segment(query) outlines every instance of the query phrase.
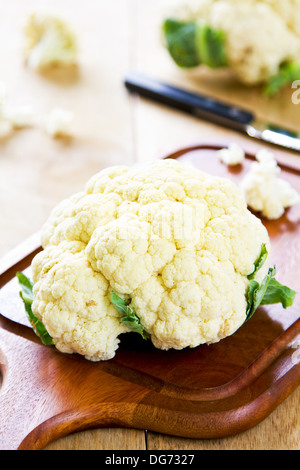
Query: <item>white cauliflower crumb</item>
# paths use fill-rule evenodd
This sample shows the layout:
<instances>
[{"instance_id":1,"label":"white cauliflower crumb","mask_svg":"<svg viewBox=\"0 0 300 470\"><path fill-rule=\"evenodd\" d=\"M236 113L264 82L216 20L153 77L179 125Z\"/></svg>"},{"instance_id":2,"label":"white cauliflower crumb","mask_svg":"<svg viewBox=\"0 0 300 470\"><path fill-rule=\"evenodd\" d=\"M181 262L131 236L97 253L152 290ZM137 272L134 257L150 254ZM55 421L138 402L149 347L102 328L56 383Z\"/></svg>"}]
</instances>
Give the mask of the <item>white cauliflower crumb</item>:
<instances>
[{"instance_id":1,"label":"white cauliflower crumb","mask_svg":"<svg viewBox=\"0 0 300 470\"><path fill-rule=\"evenodd\" d=\"M259 212L265 217L270 220L274 220L280 218L284 213L287 208L300 203L300 196L295 189L293 189L289 182L279 178L281 170L276 161L273 153L262 149L256 156L257 161L252 164L250 169L244 178L241 184L241 188L244 193L248 206L255 211Z\"/></svg>"},{"instance_id":2,"label":"white cauliflower crumb","mask_svg":"<svg viewBox=\"0 0 300 470\"><path fill-rule=\"evenodd\" d=\"M35 112L33 106L29 105L18 106L14 105L4 105L2 108L2 115L3 119L11 123L12 127L16 129L21 128L33 126L35 122Z\"/></svg>"},{"instance_id":3,"label":"white cauliflower crumb","mask_svg":"<svg viewBox=\"0 0 300 470\"><path fill-rule=\"evenodd\" d=\"M218 155L221 161L225 164L229 166L233 166L237 165L242 164L245 159L245 153L243 149L237 144L233 143L228 146L228 148L224 148L219 151L218 150Z\"/></svg>"},{"instance_id":4,"label":"white cauliflower crumb","mask_svg":"<svg viewBox=\"0 0 300 470\"><path fill-rule=\"evenodd\" d=\"M0 116L0 138L5 138L9 136L12 132L13 130L13 126L10 122L6 120L2 120Z\"/></svg>"},{"instance_id":5,"label":"white cauliflower crumb","mask_svg":"<svg viewBox=\"0 0 300 470\"><path fill-rule=\"evenodd\" d=\"M0 83L0 137L5 137L9 135L14 129L18 129L32 126L35 121L35 113L34 108L30 105L13 105L8 102L7 93L6 88L4 83Z\"/></svg>"},{"instance_id":6,"label":"white cauliflower crumb","mask_svg":"<svg viewBox=\"0 0 300 470\"><path fill-rule=\"evenodd\" d=\"M65 66L76 65L78 52L77 43L77 39L74 33L65 21L50 14L38 13L32 13L28 19L25 29L27 44L25 52L28 66L36 70L43 69L55 66Z\"/></svg>"},{"instance_id":7,"label":"white cauliflower crumb","mask_svg":"<svg viewBox=\"0 0 300 470\"><path fill-rule=\"evenodd\" d=\"M5 103L7 99L7 91L6 84L2 81L0 81L0 106L3 106Z\"/></svg>"},{"instance_id":8,"label":"white cauliflower crumb","mask_svg":"<svg viewBox=\"0 0 300 470\"><path fill-rule=\"evenodd\" d=\"M46 132L51 136L55 138L65 136L70 136L72 133L72 126L74 118L74 113L68 109L57 107L52 110L46 118L45 127Z\"/></svg>"},{"instance_id":9,"label":"white cauliflower crumb","mask_svg":"<svg viewBox=\"0 0 300 470\"><path fill-rule=\"evenodd\" d=\"M229 67L242 82L251 85L263 83L267 81L273 76L277 75L282 64L295 61L299 63L300 45L300 0L165 0L164 14L171 18L179 18L180 20L202 22L217 30L222 30L226 35L226 49Z\"/></svg>"},{"instance_id":10,"label":"white cauliflower crumb","mask_svg":"<svg viewBox=\"0 0 300 470\"><path fill-rule=\"evenodd\" d=\"M121 334L130 332L129 326L122 321L122 315L110 298L112 292L128 303L155 347L165 350L172 348L179 349L217 342L233 333L246 321L246 294L249 284L248 275L252 274L263 243L270 251L270 242L266 228L248 209L243 195L237 186L229 180L212 176L170 159L155 161L145 167L129 168L122 165L106 169L91 178L83 191L62 202L54 209L42 231L43 251L34 258L32 265L34 288L33 314L42 321L58 350L69 353L78 353L93 361L110 359L115 355ZM254 275L259 283L265 275L267 268L263 268Z\"/></svg>"}]
</instances>

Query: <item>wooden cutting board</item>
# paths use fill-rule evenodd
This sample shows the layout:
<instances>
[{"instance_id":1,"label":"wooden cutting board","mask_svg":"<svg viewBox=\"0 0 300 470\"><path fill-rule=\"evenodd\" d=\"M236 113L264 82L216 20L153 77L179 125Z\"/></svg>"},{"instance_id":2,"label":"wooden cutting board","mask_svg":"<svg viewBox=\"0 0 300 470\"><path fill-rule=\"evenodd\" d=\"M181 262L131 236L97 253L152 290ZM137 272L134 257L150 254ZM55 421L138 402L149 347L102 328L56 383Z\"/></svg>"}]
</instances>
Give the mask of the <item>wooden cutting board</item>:
<instances>
[{"instance_id":1,"label":"wooden cutting board","mask_svg":"<svg viewBox=\"0 0 300 470\"><path fill-rule=\"evenodd\" d=\"M52 347L43 346L30 328L18 293L19 289L14 276L17 271L28 270L32 259L40 249L38 241L30 247L21 247L18 259L10 264L0 263L0 333L0 449L41 449L54 440L77 431L98 427L126 427L149 430L176 436L196 438L221 438L245 431L263 420L300 385L300 356L298 340L300 339L300 295L296 296L293 307L285 310L279 305L260 307L252 319L231 336L216 344L180 351L160 351L133 333L124 335L114 359L106 362L92 363L77 355L64 355ZM279 281L299 291L300 267L300 206L290 209L279 221L264 221L271 237L272 249L270 265L276 264ZM222 145L197 145L167 156L189 162L207 172L239 182L254 158L249 154L243 166L230 169L219 162L216 152ZM300 170L282 165L282 177L289 181L296 189L300 190Z\"/></svg>"}]
</instances>

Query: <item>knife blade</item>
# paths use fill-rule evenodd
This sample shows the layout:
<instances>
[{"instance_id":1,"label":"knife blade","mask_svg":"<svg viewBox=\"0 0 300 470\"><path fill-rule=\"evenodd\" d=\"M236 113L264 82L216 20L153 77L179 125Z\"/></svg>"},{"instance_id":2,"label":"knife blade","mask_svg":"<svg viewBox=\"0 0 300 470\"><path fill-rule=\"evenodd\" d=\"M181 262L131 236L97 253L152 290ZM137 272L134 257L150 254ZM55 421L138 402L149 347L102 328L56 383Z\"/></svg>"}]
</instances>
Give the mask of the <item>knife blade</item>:
<instances>
[{"instance_id":1,"label":"knife blade","mask_svg":"<svg viewBox=\"0 0 300 470\"><path fill-rule=\"evenodd\" d=\"M182 111L199 118L244 134L259 141L296 152L300 152L300 133L258 120L253 113L240 107L229 104L204 95L193 93L189 91L169 85L138 73L129 73L125 78L124 82L127 89L131 92L146 98Z\"/></svg>"}]
</instances>

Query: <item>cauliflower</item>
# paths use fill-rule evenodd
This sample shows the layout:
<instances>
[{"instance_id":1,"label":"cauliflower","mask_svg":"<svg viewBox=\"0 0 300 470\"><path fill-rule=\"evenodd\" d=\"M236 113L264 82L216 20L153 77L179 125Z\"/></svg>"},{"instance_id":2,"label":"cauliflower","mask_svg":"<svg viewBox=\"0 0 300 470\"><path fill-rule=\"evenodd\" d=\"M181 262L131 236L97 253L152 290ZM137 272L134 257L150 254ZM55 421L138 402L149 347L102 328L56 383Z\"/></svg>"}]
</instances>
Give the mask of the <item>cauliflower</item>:
<instances>
[{"instance_id":1,"label":"cauliflower","mask_svg":"<svg viewBox=\"0 0 300 470\"><path fill-rule=\"evenodd\" d=\"M224 148L217 152L220 158L220 159L223 163L229 166L234 166L240 164L242 164L245 159L245 153L243 149L238 145L235 143L231 143L228 148Z\"/></svg>"},{"instance_id":2,"label":"cauliflower","mask_svg":"<svg viewBox=\"0 0 300 470\"><path fill-rule=\"evenodd\" d=\"M56 66L65 66L76 65L78 52L77 47L77 40L75 35L64 21L54 16L40 13L34 13L29 17L25 28L25 32L27 40L26 57L28 66L36 70Z\"/></svg>"},{"instance_id":3,"label":"cauliflower","mask_svg":"<svg viewBox=\"0 0 300 470\"><path fill-rule=\"evenodd\" d=\"M73 122L74 116L73 112L63 108L54 108L47 117L45 125L45 129L47 133L52 137L57 138L55 137L67 136L71 135L71 126Z\"/></svg>"},{"instance_id":4,"label":"cauliflower","mask_svg":"<svg viewBox=\"0 0 300 470\"><path fill-rule=\"evenodd\" d=\"M11 105L6 104L2 108L2 119L7 122L10 123L11 127L15 129L19 129L32 126L35 121L35 113L34 108L30 105L19 106Z\"/></svg>"},{"instance_id":5,"label":"cauliflower","mask_svg":"<svg viewBox=\"0 0 300 470\"><path fill-rule=\"evenodd\" d=\"M18 129L26 127L30 127L34 122L34 111L33 107L29 105L25 106L12 105L8 102L7 97L7 93L6 88L4 83L0 83L0 137L7 137L14 129Z\"/></svg>"},{"instance_id":6,"label":"cauliflower","mask_svg":"<svg viewBox=\"0 0 300 470\"><path fill-rule=\"evenodd\" d=\"M244 178L241 184L241 188L245 196L248 206L255 211L261 212L264 217L271 220L280 218L284 213L287 208L300 203L300 195L291 186L288 182L279 177L281 170L276 161L273 154L269 151L261 150L256 157L257 161L253 163L249 171Z\"/></svg>"},{"instance_id":7,"label":"cauliflower","mask_svg":"<svg viewBox=\"0 0 300 470\"><path fill-rule=\"evenodd\" d=\"M134 331L151 340L155 347L163 350L180 349L218 342L236 331L252 314L262 300L261 290L273 279L273 273L268 273L264 263L270 248L270 241L266 228L247 208L246 202L239 188L229 180L214 177L170 159L153 162L146 167L131 169L125 166L117 166L103 170L88 181L84 190L61 202L53 211L42 230L42 250L32 261L32 295L28 296L28 284L22 299L28 299L32 323L44 326L49 335L48 344L54 344L62 352L80 354L93 361L113 359L118 346L120 335Z\"/></svg>"},{"instance_id":8,"label":"cauliflower","mask_svg":"<svg viewBox=\"0 0 300 470\"><path fill-rule=\"evenodd\" d=\"M164 23L164 32L167 46L171 55L177 64L182 67L196 67L203 64L213 67L228 66L242 82L249 85L267 83L267 93L273 94L282 86L299 78L300 68L300 33L299 22L300 0L196 0L192 0L186 4L182 1L182 7L170 7L170 16Z\"/></svg>"}]
</instances>

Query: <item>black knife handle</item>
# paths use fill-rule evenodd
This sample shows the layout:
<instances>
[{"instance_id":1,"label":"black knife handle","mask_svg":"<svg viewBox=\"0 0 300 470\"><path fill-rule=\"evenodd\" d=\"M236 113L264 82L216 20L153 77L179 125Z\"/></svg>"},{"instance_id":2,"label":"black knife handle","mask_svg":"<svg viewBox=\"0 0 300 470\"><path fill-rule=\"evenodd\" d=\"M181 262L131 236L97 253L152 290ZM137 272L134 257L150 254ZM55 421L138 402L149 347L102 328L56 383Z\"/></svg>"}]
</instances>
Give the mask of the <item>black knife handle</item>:
<instances>
[{"instance_id":1,"label":"black knife handle","mask_svg":"<svg viewBox=\"0 0 300 470\"><path fill-rule=\"evenodd\" d=\"M254 120L254 115L247 111L237 107L220 102L215 99L198 94L192 93L135 73L130 73L125 78L125 86L131 92L136 93L144 97L186 112L200 118L238 130L242 130Z\"/></svg>"}]
</instances>

